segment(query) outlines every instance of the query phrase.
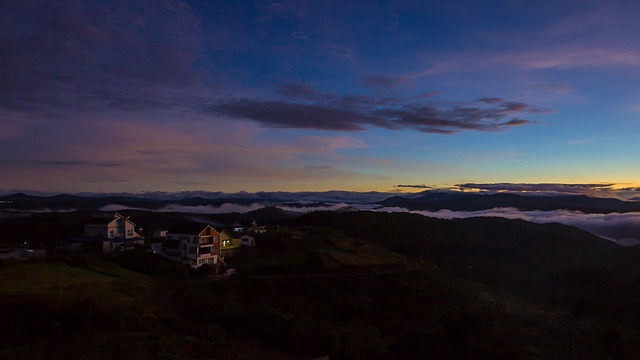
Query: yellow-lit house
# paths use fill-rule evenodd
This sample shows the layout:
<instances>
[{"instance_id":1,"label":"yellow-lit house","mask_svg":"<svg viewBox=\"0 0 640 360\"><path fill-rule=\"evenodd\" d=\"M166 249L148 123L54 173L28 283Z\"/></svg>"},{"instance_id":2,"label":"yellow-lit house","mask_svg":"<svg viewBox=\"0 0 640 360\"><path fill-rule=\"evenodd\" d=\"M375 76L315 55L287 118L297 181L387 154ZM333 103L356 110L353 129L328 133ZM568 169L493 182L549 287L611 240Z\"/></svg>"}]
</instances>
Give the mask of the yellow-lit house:
<instances>
[{"instance_id":1,"label":"yellow-lit house","mask_svg":"<svg viewBox=\"0 0 640 360\"><path fill-rule=\"evenodd\" d=\"M241 245L241 238L235 238L232 233L225 229L220 232L221 248L221 255L224 259L224 257L231 257L235 256L239 253Z\"/></svg>"}]
</instances>

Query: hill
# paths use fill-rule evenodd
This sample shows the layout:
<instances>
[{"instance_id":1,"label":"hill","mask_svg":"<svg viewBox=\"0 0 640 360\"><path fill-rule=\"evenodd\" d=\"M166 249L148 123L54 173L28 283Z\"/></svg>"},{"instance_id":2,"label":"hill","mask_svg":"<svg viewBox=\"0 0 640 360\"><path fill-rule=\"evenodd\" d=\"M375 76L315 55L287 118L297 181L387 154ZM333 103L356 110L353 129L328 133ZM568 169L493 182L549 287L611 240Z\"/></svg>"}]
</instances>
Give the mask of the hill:
<instances>
[{"instance_id":1,"label":"hill","mask_svg":"<svg viewBox=\"0 0 640 360\"><path fill-rule=\"evenodd\" d=\"M221 358L307 359L323 356L342 359L453 359L457 358L496 359L529 358L636 358L640 351L640 306L635 300L640 294L639 246L626 248L569 226L492 218L444 220L403 213L355 212L317 212L282 220L280 229L256 236L256 250L228 261L238 267L238 277L223 281L211 281L204 270L195 272L152 254L136 251L106 255L60 255L41 260L0 262L0 331L7 335L0 340L0 358L141 358L186 359ZM71 223L74 214L58 214ZM179 214L160 214L168 219Z\"/></svg>"},{"instance_id":2,"label":"hill","mask_svg":"<svg viewBox=\"0 0 640 360\"><path fill-rule=\"evenodd\" d=\"M640 293L640 273L636 265L640 258L636 248L624 248L612 242L575 228L559 224L535 224L520 220L511 220L500 218L476 218L444 220L403 213L392 214L371 212L362 212L338 214L327 212L315 212L296 219L296 223L306 226L328 226L342 231L348 236L365 241L375 242L400 254L433 263L441 268L471 281L501 288L541 303L612 318L636 326L640 326L640 306L633 301Z\"/></svg>"},{"instance_id":3,"label":"hill","mask_svg":"<svg viewBox=\"0 0 640 360\"><path fill-rule=\"evenodd\" d=\"M423 195L416 197L407 197L395 196L377 203L386 207L399 207L411 210L421 210L436 211L445 209L455 211L477 211L498 208L515 208L525 211L538 210L542 211L559 210L569 210L587 213L635 212L640 211L640 203L633 201L625 201L609 198L594 198L583 195L559 196L527 196L507 193L489 194L427 192Z\"/></svg>"}]
</instances>

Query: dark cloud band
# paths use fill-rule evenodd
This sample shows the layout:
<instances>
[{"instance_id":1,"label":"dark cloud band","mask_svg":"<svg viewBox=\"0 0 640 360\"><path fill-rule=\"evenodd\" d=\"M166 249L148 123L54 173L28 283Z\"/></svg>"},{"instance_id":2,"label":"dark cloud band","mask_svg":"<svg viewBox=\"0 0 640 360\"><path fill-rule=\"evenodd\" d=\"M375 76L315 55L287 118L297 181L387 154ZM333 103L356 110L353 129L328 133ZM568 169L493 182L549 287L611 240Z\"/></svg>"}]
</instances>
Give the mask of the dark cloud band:
<instances>
[{"instance_id":1,"label":"dark cloud band","mask_svg":"<svg viewBox=\"0 0 640 360\"><path fill-rule=\"evenodd\" d=\"M307 86L289 84L282 89L282 94L286 98L277 100L235 99L208 106L205 110L206 113L226 116L231 118L252 120L269 127L343 131L360 131L371 127L395 130L410 129L425 133L453 134L463 131L503 131L509 128L531 123L532 121L518 117L521 113L540 113L546 110L520 102L500 101L489 103L478 100L485 105L473 104L465 106L451 104L439 105L405 102L389 98L378 98L366 96L342 96L320 93Z\"/></svg>"}]
</instances>

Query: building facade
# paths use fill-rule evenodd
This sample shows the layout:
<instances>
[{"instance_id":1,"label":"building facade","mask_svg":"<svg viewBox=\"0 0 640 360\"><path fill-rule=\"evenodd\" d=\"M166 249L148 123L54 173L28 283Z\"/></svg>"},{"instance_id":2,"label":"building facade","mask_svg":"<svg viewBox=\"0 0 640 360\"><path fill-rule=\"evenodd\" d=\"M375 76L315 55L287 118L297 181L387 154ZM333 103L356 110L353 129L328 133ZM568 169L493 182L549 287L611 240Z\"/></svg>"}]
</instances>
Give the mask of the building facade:
<instances>
[{"instance_id":1,"label":"building facade","mask_svg":"<svg viewBox=\"0 0 640 360\"><path fill-rule=\"evenodd\" d=\"M169 229L166 235L166 239L162 247L161 255L171 260L187 264L194 268L207 264L212 265L217 264L220 260L221 248L220 233L214 229L211 225L195 224L183 224Z\"/></svg>"}]
</instances>

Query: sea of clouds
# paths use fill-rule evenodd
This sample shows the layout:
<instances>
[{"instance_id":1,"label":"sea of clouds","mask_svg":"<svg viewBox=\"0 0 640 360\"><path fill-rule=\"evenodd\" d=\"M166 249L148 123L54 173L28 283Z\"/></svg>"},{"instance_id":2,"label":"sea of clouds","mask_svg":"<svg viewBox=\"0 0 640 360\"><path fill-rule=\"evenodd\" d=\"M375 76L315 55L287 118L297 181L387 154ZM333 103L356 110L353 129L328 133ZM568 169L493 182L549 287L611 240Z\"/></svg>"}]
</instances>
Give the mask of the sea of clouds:
<instances>
[{"instance_id":1,"label":"sea of clouds","mask_svg":"<svg viewBox=\"0 0 640 360\"><path fill-rule=\"evenodd\" d=\"M479 217L501 217L511 219L521 219L536 223L551 223L555 222L576 227L617 243L624 246L628 246L640 244L640 213L636 212L626 213L592 214L587 214L577 211L560 210L546 211L523 211L513 208L496 208L488 210L466 212L446 210L434 211L412 211L402 208L380 208L375 211L394 212L408 212L421 214L426 216L445 219Z\"/></svg>"},{"instance_id":2,"label":"sea of clouds","mask_svg":"<svg viewBox=\"0 0 640 360\"><path fill-rule=\"evenodd\" d=\"M551 223L555 222L576 227L617 243L624 246L630 246L640 244L640 212L599 214L587 214L577 211L560 210L546 211L523 211L513 208L497 208L479 211L453 211L449 210L429 211L408 210L404 208L390 207L376 208L376 205L370 205L342 203L328 204L324 206L313 206L303 207L272 203L255 203L248 205L226 203L219 206L206 205L198 206L187 206L172 204L153 211L164 212L180 212L203 215L209 215L227 213L245 213L270 206L291 212L304 213L315 211L336 211L348 207L363 210L370 210L384 212L404 212L420 214L425 216L444 219L479 217L499 217L511 219L521 219L536 223ZM141 210L149 211L149 209L137 208L116 204L110 204L97 209L102 211ZM61 211L44 209L37 212ZM72 211L72 209L65 209L62 211ZM12 217L17 215L12 213Z\"/></svg>"}]
</instances>

